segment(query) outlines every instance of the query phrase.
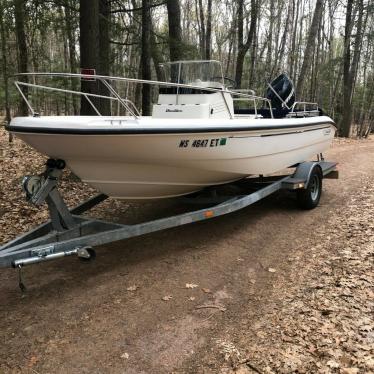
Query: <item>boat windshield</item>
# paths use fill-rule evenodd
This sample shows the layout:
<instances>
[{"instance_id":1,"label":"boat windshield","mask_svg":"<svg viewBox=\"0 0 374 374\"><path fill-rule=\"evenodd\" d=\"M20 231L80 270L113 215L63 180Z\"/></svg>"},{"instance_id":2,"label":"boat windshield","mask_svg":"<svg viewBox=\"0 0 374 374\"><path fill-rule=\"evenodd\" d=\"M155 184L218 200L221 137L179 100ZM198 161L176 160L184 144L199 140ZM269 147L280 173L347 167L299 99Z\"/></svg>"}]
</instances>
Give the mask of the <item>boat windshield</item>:
<instances>
[{"instance_id":1,"label":"boat windshield","mask_svg":"<svg viewBox=\"0 0 374 374\"><path fill-rule=\"evenodd\" d=\"M187 84L204 87L223 88L224 81L221 64L219 61L211 60L204 60L202 61L182 61L170 62L162 64L160 66L163 73L163 79L165 82Z\"/></svg>"}]
</instances>

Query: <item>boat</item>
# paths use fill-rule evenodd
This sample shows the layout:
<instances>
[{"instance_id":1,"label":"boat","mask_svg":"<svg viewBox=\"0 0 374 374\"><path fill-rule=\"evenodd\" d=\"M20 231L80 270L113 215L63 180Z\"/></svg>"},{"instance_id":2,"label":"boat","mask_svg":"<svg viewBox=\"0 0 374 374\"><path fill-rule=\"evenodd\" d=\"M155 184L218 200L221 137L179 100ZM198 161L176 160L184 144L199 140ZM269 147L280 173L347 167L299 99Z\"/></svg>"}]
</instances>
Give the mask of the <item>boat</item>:
<instances>
[{"instance_id":1,"label":"boat","mask_svg":"<svg viewBox=\"0 0 374 374\"><path fill-rule=\"evenodd\" d=\"M50 158L64 160L69 169L82 180L106 195L117 199L145 201L187 195L211 186L225 184L255 175L267 175L301 163L325 151L330 146L336 130L334 121L321 110L316 103L296 102L292 81L284 73L268 85L265 97L256 96L253 92L230 88L230 80L224 77L221 65L218 61L180 61L163 64L164 81L150 81L86 74L44 73L29 73L36 77L45 76L100 80L107 86L110 93L109 100L115 100L125 108L126 114L107 116L42 116L36 113L26 98L32 115L27 117L15 117L6 129L38 151ZM128 99L123 97L109 84L114 81L151 84L159 87L158 101L153 105L151 116L141 116L133 103ZM22 94L22 86L31 86L52 90L64 90L18 81L16 85ZM76 92L88 100L98 114L100 114L94 103L95 95L83 92Z\"/></svg>"}]
</instances>

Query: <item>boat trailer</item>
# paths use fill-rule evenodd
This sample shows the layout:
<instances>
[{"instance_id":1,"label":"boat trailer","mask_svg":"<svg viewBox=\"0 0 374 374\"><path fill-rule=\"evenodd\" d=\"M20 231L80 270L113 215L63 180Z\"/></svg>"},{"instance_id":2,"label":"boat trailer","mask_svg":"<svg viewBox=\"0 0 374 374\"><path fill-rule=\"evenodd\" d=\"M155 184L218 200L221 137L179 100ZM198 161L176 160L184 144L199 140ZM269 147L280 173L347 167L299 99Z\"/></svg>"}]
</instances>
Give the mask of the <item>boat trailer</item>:
<instances>
[{"instance_id":1,"label":"boat trailer","mask_svg":"<svg viewBox=\"0 0 374 374\"><path fill-rule=\"evenodd\" d=\"M181 214L132 225L115 223L87 217L81 215L106 199L106 195L98 194L72 209L68 208L57 188L58 181L65 167L65 161L49 159L46 164L46 168L43 174L25 177L23 181L23 187L26 193L26 199L31 203L38 206L46 202L49 210L50 220L0 247L0 267L12 267L20 269L20 288L24 289L21 274L21 267L28 265L74 255L83 260L90 260L96 256L93 247L141 235L208 219L236 211L255 203L260 200L281 189L296 190L299 194L299 202L302 208L311 209L318 204L322 186L322 178L338 179L337 163L325 161L320 154L317 161L304 162L297 165L293 174L272 177L246 178L234 184L240 192L223 196L216 193L220 186L210 187L202 194L198 193L180 198L183 203L193 203L209 205L208 207Z\"/></svg>"}]
</instances>

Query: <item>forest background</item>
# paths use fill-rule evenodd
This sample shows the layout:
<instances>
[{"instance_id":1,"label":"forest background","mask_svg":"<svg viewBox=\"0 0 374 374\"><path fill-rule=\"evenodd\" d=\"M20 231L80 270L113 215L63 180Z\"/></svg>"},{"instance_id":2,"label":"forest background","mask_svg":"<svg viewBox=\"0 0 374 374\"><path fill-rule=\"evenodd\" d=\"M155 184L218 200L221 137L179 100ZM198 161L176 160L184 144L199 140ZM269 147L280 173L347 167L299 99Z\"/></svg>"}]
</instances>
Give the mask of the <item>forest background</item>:
<instances>
[{"instance_id":1,"label":"forest background","mask_svg":"<svg viewBox=\"0 0 374 374\"><path fill-rule=\"evenodd\" d=\"M164 80L159 65L167 61L205 59L215 59L222 62L224 75L235 80L238 88L249 88L262 95L268 82L284 70L295 83L297 98L318 103L336 122L341 136L355 135L366 138L374 129L374 0L366 0L143 0L0 0L0 32L1 56L0 105L8 122L15 115L26 115L28 109L9 77L18 72L60 72L79 73L82 68L93 68L97 74L146 79ZM67 94L42 96L25 87L24 93L42 114L87 114L87 106L75 96ZM134 102L145 114L149 114L151 101L158 93L148 85L128 84L118 90ZM80 90L80 81L73 79L55 79L54 85L66 89ZM102 100L99 105L102 113L109 114L111 110L110 102ZM106 88L91 84L91 90L104 94ZM35 78L28 77L21 80L36 83Z\"/></svg>"}]
</instances>

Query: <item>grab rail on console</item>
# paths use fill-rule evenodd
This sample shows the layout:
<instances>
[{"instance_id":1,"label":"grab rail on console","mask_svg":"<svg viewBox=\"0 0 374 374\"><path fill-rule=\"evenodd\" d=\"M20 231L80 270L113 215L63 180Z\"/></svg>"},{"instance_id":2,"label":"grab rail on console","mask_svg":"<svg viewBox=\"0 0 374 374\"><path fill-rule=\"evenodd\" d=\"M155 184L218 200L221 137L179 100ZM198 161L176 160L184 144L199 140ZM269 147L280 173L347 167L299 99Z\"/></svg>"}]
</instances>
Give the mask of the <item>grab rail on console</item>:
<instances>
[{"instance_id":1,"label":"grab rail on console","mask_svg":"<svg viewBox=\"0 0 374 374\"><path fill-rule=\"evenodd\" d=\"M315 109L312 109L312 111L317 111L319 110L318 105L318 103L312 102L295 101L293 105L291 107L291 112L294 112L297 106L303 106L303 111L306 112L307 112L306 107L309 106L315 106Z\"/></svg>"}]
</instances>

